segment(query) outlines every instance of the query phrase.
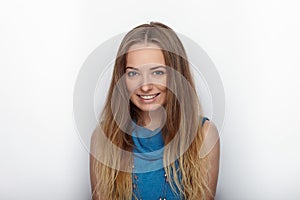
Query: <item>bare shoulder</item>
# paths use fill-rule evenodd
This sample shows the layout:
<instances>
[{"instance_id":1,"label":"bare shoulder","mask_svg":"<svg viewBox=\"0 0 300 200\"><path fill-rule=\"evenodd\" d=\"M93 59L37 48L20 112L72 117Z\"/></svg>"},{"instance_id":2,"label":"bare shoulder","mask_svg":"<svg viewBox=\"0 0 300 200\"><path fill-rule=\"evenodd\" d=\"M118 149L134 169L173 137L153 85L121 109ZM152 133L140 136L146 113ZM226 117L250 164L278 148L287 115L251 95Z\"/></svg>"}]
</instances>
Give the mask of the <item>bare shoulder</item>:
<instances>
[{"instance_id":1,"label":"bare shoulder","mask_svg":"<svg viewBox=\"0 0 300 200\"><path fill-rule=\"evenodd\" d=\"M100 128L99 127L98 125L94 130L91 136L90 141L90 150L92 153L95 149L97 142L99 139L99 134L98 132Z\"/></svg>"},{"instance_id":2,"label":"bare shoulder","mask_svg":"<svg viewBox=\"0 0 300 200\"><path fill-rule=\"evenodd\" d=\"M102 199L97 195L96 191L96 187L98 183L96 171L96 166L97 166L99 162L97 158L98 153L97 147L99 140L99 134L100 128L98 125L94 130L91 136L90 141L90 164L89 162L90 168L90 178L91 188L92 198L93 200Z\"/></svg>"},{"instance_id":3,"label":"bare shoulder","mask_svg":"<svg viewBox=\"0 0 300 200\"><path fill-rule=\"evenodd\" d=\"M99 124L94 130L91 136L90 141L90 154L96 157L100 152L98 152L102 150L99 148L103 148L104 142L105 141L104 138L103 132Z\"/></svg>"},{"instance_id":4,"label":"bare shoulder","mask_svg":"<svg viewBox=\"0 0 300 200\"><path fill-rule=\"evenodd\" d=\"M204 137L204 138L210 135L214 135L212 136L219 138L219 135L218 130L216 126L213 122L209 120L205 120L205 121L202 127L202 133Z\"/></svg>"},{"instance_id":5,"label":"bare shoulder","mask_svg":"<svg viewBox=\"0 0 300 200\"><path fill-rule=\"evenodd\" d=\"M210 154L210 155L215 154L219 154L220 144L219 138L219 134L218 130L216 126L212 121L208 120L206 120L202 127L202 135L204 139L203 138L203 143L200 152L200 157L204 157Z\"/></svg>"},{"instance_id":6,"label":"bare shoulder","mask_svg":"<svg viewBox=\"0 0 300 200\"><path fill-rule=\"evenodd\" d=\"M219 170L220 150L220 140L218 130L215 124L211 121L206 120L202 127L202 133L204 137L203 143L200 150L200 158L207 157L209 161L211 166L209 170L209 186L214 195L215 195L217 186Z\"/></svg>"}]
</instances>

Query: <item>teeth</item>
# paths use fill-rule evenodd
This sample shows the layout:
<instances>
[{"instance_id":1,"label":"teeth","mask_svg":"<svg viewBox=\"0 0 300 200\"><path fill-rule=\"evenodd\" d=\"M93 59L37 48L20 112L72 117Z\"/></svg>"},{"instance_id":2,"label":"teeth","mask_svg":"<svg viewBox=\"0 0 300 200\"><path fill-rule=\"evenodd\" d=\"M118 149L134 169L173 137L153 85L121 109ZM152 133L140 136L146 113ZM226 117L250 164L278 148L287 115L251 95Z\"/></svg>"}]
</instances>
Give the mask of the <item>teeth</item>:
<instances>
[{"instance_id":1,"label":"teeth","mask_svg":"<svg viewBox=\"0 0 300 200\"><path fill-rule=\"evenodd\" d=\"M157 95L140 95L141 98L146 99L151 99L155 97Z\"/></svg>"}]
</instances>

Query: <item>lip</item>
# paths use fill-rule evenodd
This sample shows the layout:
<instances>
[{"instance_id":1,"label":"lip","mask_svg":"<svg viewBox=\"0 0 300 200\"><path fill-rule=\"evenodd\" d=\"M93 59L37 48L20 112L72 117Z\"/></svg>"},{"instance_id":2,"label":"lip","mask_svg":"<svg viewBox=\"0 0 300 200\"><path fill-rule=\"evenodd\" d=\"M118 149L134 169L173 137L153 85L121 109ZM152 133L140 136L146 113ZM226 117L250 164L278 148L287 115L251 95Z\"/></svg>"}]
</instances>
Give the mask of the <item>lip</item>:
<instances>
[{"instance_id":1,"label":"lip","mask_svg":"<svg viewBox=\"0 0 300 200\"><path fill-rule=\"evenodd\" d=\"M149 94L145 95L137 94L138 98L139 96L140 101L144 102L145 103L151 103L155 101L160 94L161 93L157 93L155 94ZM146 99L140 96L155 96L152 98Z\"/></svg>"}]
</instances>

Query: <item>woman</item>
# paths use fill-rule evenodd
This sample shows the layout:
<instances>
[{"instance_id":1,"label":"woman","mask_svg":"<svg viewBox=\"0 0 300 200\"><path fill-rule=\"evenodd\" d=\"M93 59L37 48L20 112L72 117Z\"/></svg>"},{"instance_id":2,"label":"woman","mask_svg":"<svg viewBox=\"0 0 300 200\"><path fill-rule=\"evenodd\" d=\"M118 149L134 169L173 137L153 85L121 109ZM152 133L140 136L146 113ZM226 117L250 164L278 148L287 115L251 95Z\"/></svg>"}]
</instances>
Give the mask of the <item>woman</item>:
<instances>
[{"instance_id":1,"label":"woman","mask_svg":"<svg viewBox=\"0 0 300 200\"><path fill-rule=\"evenodd\" d=\"M218 137L218 132L213 123L203 116L199 100L195 92L195 88L184 48L176 34L172 29L161 23L152 22L148 24L143 24L133 29L123 38L118 51L107 99L99 120L101 122L95 130L91 139L90 173L91 177L92 195L93 200L112 199L141 199L145 200L150 199L213 199L216 191L219 163L219 140L210 150L204 142L205 136Z\"/></svg>"}]
</instances>

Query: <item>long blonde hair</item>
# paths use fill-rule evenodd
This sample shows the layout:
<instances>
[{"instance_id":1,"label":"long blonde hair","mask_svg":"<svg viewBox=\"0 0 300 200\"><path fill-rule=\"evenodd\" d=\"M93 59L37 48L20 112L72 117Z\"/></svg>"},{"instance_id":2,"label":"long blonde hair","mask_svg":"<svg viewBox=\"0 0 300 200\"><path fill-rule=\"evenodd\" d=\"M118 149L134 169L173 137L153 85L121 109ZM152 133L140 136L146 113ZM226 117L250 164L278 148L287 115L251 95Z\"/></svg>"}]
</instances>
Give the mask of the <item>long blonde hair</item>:
<instances>
[{"instance_id":1,"label":"long blonde hair","mask_svg":"<svg viewBox=\"0 0 300 200\"><path fill-rule=\"evenodd\" d=\"M127 154L122 152L132 152L134 144L130 135L132 119L137 120L141 119L140 111L135 105L125 100L130 98L125 84L121 78L125 72L127 52L132 45L140 43L150 43L158 45L161 49L163 53L166 65L178 72L181 76L177 76L176 73L171 73L168 77L168 88L172 88L172 93L169 89L166 96L167 102L164 107L166 111L166 122L162 130L163 139L165 144L164 155L163 159L164 163L164 167L172 189L178 188L180 195L186 200L203 199L213 196L208 186L208 177L209 163L207 158L200 158L199 153L204 140L202 132L202 112L199 100L195 94L195 85L192 77L184 48L180 40L174 31L166 25L156 22L152 22L149 24L144 24L136 27L126 34L121 43L118 51L114 66L113 74L105 105L99 120L101 122L95 130L92 137L91 154L94 158L91 164L91 169L93 180L92 188L93 198L113 200L117 199L128 200L132 198L132 177L130 165L128 163L132 162L131 154ZM108 146L114 144L117 148L107 150ZM181 178L178 177L176 170L180 170ZM175 167L175 160L178 160L178 169ZM118 90L114 89L118 83Z\"/></svg>"}]
</instances>

